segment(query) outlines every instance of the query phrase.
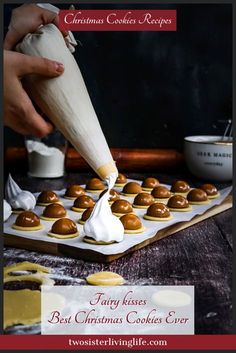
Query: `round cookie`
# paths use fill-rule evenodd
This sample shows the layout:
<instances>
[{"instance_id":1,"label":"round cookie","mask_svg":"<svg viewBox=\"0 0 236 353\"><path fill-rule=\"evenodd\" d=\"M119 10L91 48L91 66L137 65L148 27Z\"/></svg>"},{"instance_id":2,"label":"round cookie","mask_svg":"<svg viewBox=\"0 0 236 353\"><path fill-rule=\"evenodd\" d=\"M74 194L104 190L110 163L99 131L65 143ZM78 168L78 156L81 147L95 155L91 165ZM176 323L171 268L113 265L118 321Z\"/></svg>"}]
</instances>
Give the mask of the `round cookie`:
<instances>
[{"instance_id":1,"label":"round cookie","mask_svg":"<svg viewBox=\"0 0 236 353\"><path fill-rule=\"evenodd\" d=\"M215 186L215 185L207 183L205 184L203 184L198 188L201 189L206 192L206 193L208 197L208 199L212 199L216 198L220 196L220 193Z\"/></svg>"},{"instance_id":2,"label":"round cookie","mask_svg":"<svg viewBox=\"0 0 236 353\"><path fill-rule=\"evenodd\" d=\"M64 197L64 198L68 199L73 200L80 196L85 194L85 190L79 185L75 184L70 186L66 189L66 191Z\"/></svg>"},{"instance_id":3,"label":"round cookie","mask_svg":"<svg viewBox=\"0 0 236 353\"><path fill-rule=\"evenodd\" d=\"M93 238L88 236L84 236L83 241L90 244L97 245L109 245L115 243L115 241L106 242L101 240L100 241L96 240Z\"/></svg>"},{"instance_id":4,"label":"round cookie","mask_svg":"<svg viewBox=\"0 0 236 353\"><path fill-rule=\"evenodd\" d=\"M43 227L40 222L40 218L34 212L28 211L23 211L25 212L21 212L17 217L14 224L12 226L13 229L23 231L37 231L42 229Z\"/></svg>"},{"instance_id":5,"label":"round cookie","mask_svg":"<svg viewBox=\"0 0 236 353\"><path fill-rule=\"evenodd\" d=\"M192 209L191 205L189 205L188 201L184 196L180 195L174 195L168 200L167 207L168 207L170 211L180 212L184 212L191 211Z\"/></svg>"},{"instance_id":6,"label":"round cookie","mask_svg":"<svg viewBox=\"0 0 236 353\"><path fill-rule=\"evenodd\" d=\"M151 194L144 192L142 192L137 195L136 195L134 199L133 206L135 208L140 208L144 209L148 208L151 204L155 202L154 198Z\"/></svg>"},{"instance_id":7,"label":"round cookie","mask_svg":"<svg viewBox=\"0 0 236 353\"><path fill-rule=\"evenodd\" d=\"M120 199L120 195L119 194L116 190L112 189L110 191L110 196L108 201L110 205L111 204L115 201ZM100 199L107 191L107 189L105 190L104 191L100 193L99 198Z\"/></svg>"},{"instance_id":8,"label":"round cookie","mask_svg":"<svg viewBox=\"0 0 236 353\"><path fill-rule=\"evenodd\" d=\"M160 184L158 180L159 179L157 179L153 177L148 177L142 182L142 186L141 184L143 190L146 191L151 191L152 189Z\"/></svg>"},{"instance_id":9,"label":"round cookie","mask_svg":"<svg viewBox=\"0 0 236 353\"><path fill-rule=\"evenodd\" d=\"M140 184L136 182L128 182L123 188L122 193L123 195L128 196L134 196L143 191L142 190L142 189Z\"/></svg>"},{"instance_id":10,"label":"round cookie","mask_svg":"<svg viewBox=\"0 0 236 353\"><path fill-rule=\"evenodd\" d=\"M24 209L19 208L17 209L12 209L12 213L15 214L19 214L25 211L24 210Z\"/></svg>"},{"instance_id":11,"label":"round cookie","mask_svg":"<svg viewBox=\"0 0 236 353\"><path fill-rule=\"evenodd\" d=\"M87 283L92 285L103 286L109 286L120 285L124 284L125 281L123 277L116 273L108 271L101 271L103 272L98 272L88 276L86 279Z\"/></svg>"},{"instance_id":12,"label":"round cookie","mask_svg":"<svg viewBox=\"0 0 236 353\"><path fill-rule=\"evenodd\" d=\"M210 201L209 200L207 194L204 190L196 188L188 192L187 199L190 205L191 204L196 205L209 204Z\"/></svg>"},{"instance_id":13,"label":"round cookie","mask_svg":"<svg viewBox=\"0 0 236 353\"><path fill-rule=\"evenodd\" d=\"M121 221L124 227L125 232L123 233L128 234L135 234L143 232L145 229L140 219L137 215L133 214L127 214L120 217L120 221Z\"/></svg>"},{"instance_id":14,"label":"round cookie","mask_svg":"<svg viewBox=\"0 0 236 353\"><path fill-rule=\"evenodd\" d=\"M144 219L150 220L153 221L167 221L173 218L172 217L168 208L165 204L161 203L153 203L147 210L146 214L144 215Z\"/></svg>"},{"instance_id":15,"label":"round cookie","mask_svg":"<svg viewBox=\"0 0 236 353\"><path fill-rule=\"evenodd\" d=\"M115 183L116 188L117 187L122 187L127 183L127 179L125 175L120 173L119 173Z\"/></svg>"},{"instance_id":16,"label":"round cookie","mask_svg":"<svg viewBox=\"0 0 236 353\"><path fill-rule=\"evenodd\" d=\"M37 200L37 205L42 206L46 206L52 203L61 203L57 194L51 190L45 190L38 195Z\"/></svg>"},{"instance_id":17,"label":"round cookie","mask_svg":"<svg viewBox=\"0 0 236 353\"><path fill-rule=\"evenodd\" d=\"M90 196L86 195L82 195L77 198L76 198L72 207L71 208L73 211L78 212L82 212L89 207L94 207L95 203L94 201Z\"/></svg>"},{"instance_id":18,"label":"round cookie","mask_svg":"<svg viewBox=\"0 0 236 353\"><path fill-rule=\"evenodd\" d=\"M190 188L189 184L185 181L181 180L178 180L174 182L171 187L170 191L175 194L183 195L187 194L190 190Z\"/></svg>"},{"instance_id":19,"label":"round cookie","mask_svg":"<svg viewBox=\"0 0 236 353\"><path fill-rule=\"evenodd\" d=\"M66 210L63 205L56 203L52 203L45 207L45 208L42 215L41 214L40 218L47 221L54 221L60 218L62 218L66 216Z\"/></svg>"},{"instance_id":20,"label":"round cookie","mask_svg":"<svg viewBox=\"0 0 236 353\"><path fill-rule=\"evenodd\" d=\"M111 206L112 213L117 216L119 217L125 214L132 213L133 211L133 210L132 206L130 202L126 200L120 199L121 200L116 200Z\"/></svg>"},{"instance_id":21,"label":"round cookie","mask_svg":"<svg viewBox=\"0 0 236 353\"><path fill-rule=\"evenodd\" d=\"M101 179L97 178L91 178L86 185L86 191L92 193L98 193L102 192L105 188L105 186L102 181Z\"/></svg>"},{"instance_id":22,"label":"round cookie","mask_svg":"<svg viewBox=\"0 0 236 353\"><path fill-rule=\"evenodd\" d=\"M151 195L154 197L155 201L160 202L167 201L171 196L172 195L169 189L167 189L167 187L160 185L152 189Z\"/></svg>"},{"instance_id":23,"label":"round cookie","mask_svg":"<svg viewBox=\"0 0 236 353\"><path fill-rule=\"evenodd\" d=\"M81 218L79 219L78 223L83 225L87 220L90 216L92 212L94 207L88 207L82 214Z\"/></svg>"},{"instance_id":24,"label":"round cookie","mask_svg":"<svg viewBox=\"0 0 236 353\"><path fill-rule=\"evenodd\" d=\"M52 226L51 230L48 233L49 236L54 237L60 239L65 239L77 237L79 234L79 232L77 228L76 223L72 220L68 218L62 218L58 220L52 225Z\"/></svg>"}]
</instances>

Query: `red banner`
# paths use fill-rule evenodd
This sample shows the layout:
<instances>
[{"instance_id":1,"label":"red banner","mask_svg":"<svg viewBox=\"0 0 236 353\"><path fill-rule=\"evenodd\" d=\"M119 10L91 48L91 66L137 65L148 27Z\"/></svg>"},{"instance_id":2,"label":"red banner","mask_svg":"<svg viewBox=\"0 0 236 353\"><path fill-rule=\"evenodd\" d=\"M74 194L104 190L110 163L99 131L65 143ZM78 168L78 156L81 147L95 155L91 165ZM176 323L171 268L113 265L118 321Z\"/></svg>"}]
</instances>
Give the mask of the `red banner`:
<instances>
[{"instance_id":1,"label":"red banner","mask_svg":"<svg viewBox=\"0 0 236 353\"><path fill-rule=\"evenodd\" d=\"M61 30L84 31L176 31L176 10L61 10L59 13L59 26Z\"/></svg>"},{"instance_id":2,"label":"red banner","mask_svg":"<svg viewBox=\"0 0 236 353\"><path fill-rule=\"evenodd\" d=\"M186 350L236 350L236 335L167 335L163 336L149 335L137 335L133 336L129 335L113 335L109 336L103 335L74 335L70 336L64 335L59 335L55 336L47 335L42 336L38 335L18 335L9 336L5 335L0 337L0 350L8 350L12 349L29 350L39 349L52 350L109 350L158 350L169 350L173 349Z\"/></svg>"}]
</instances>

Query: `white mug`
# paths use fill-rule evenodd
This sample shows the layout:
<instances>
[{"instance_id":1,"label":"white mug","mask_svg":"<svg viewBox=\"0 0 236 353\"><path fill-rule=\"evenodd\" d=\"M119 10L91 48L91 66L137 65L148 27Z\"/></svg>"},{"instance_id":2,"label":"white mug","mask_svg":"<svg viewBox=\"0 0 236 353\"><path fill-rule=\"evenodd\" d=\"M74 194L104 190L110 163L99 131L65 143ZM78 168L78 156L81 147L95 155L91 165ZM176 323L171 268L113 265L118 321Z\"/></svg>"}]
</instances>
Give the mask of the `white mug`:
<instances>
[{"instance_id":1,"label":"white mug","mask_svg":"<svg viewBox=\"0 0 236 353\"><path fill-rule=\"evenodd\" d=\"M212 136L201 135L197 136L189 136L184 138L184 150L186 162L189 169L194 175L202 179L214 180L219 181L228 181L232 180L232 137Z\"/></svg>"},{"instance_id":2,"label":"white mug","mask_svg":"<svg viewBox=\"0 0 236 353\"><path fill-rule=\"evenodd\" d=\"M65 155L67 147L67 142L63 135L56 129L50 134L44 138L40 139L32 136L26 136L25 141L26 148L28 153L28 164L29 166L28 175L33 177L44 178L54 178L63 177L65 170Z\"/></svg>"}]
</instances>

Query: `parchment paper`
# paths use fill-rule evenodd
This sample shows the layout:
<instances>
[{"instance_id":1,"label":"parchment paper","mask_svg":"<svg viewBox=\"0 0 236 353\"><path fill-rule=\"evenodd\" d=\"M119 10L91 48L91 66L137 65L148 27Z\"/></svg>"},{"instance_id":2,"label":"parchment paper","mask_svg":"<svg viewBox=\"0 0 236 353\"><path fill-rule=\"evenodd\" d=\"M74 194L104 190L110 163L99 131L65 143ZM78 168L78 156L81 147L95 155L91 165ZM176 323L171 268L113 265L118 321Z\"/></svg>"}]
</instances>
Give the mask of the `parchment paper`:
<instances>
[{"instance_id":1,"label":"parchment paper","mask_svg":"<svg viewBox=\"0 0 236 353\"><path fill-rule=\"evenodd\" d=\"M31 232L25 231L18 231L11 228L12 224L14 223L17 216L16 214L12 214L8 220L4 224L4 233L35 240L37 239L41 241L61 243L77 248L84 249L90 249L101 253L105 255L111 255L121 253L138 244L152 237L160 230L176 223L184 221L189 221L196 215L200 215L214 206L221 204L232 189L232 186L220 190L220 197L214 199L207 205L192 205L192 211L188 212L171 212L173 218L168 221L158 222L145 220L142 216L146 213L146 209L138 209L134 208L134 212L140 217L145 229L144 233L134 234L125 234L123 242L106 245L95 245L86 243L82 240L84 235L83 230L83 226L77 223L78 228L80 232L80 237L69 239L58 239L47 236L47 232L51 229L53 222L40 220L44 227L43 230ZM70 209L74 201L63 198L66 189L55 190L67 211L67 217L70 218L76 222L80 219L82 213L75 212ZM42 214L44 207L37 205L33 211L40 216ZM134 197L126 197L121 194L121 198L133 202ZM94 198L95 202L98 198L98 195L94 194L86 193ZM113 187L119 192L123 189L120 187ZM128 179L128 181L135 181L141 184L141 181ZM170 185L160 184L169 187L170 189ZM39 193L35 193L36 198Z\"/></svg>"}]
</instances>

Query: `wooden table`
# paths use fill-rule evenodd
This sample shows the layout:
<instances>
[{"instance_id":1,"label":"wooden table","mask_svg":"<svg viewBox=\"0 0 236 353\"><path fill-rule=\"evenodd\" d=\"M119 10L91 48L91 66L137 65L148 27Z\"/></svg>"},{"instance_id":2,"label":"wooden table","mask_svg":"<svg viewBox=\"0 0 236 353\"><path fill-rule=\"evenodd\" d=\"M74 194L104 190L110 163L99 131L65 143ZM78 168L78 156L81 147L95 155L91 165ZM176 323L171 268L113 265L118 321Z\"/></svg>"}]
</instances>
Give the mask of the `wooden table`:
<instances>
[{"instance_id":1,"label":"wooden table","mask_svg":"<svg viewBox=\"0 0 236 353\"><path fill-rule=\"evenodd\" d=\"M232 333L232 208L215 216L146 247L133 253L123 257L109 264L105 264L74 259L67 257L61 257L13 248L4 248L4 265L27 260L51 267L55 272L56 283L61 285L72 284L76 285L85 284L84 278L88 275L97 271L106 270L117 272L127 280L128 284L141 285L195 285L195 334L227 334ZM85 183L92 175L88 173L68 173L64 178L56 179L40 179L30 178L23 174L13 174L13 177L22 188L35 192L50 189L60 189L74 183ZM194 180L185 170L178 173L165 175L165 174L148 173L144 174L138 173L126 173L129 178L142 179L147 176L154 176L164 183L170 183L175 179L183 179L189 182L193 186L197 186L202 182ZM222 188L230 184L215 184Z\"/></svg>"}]
</instances>

